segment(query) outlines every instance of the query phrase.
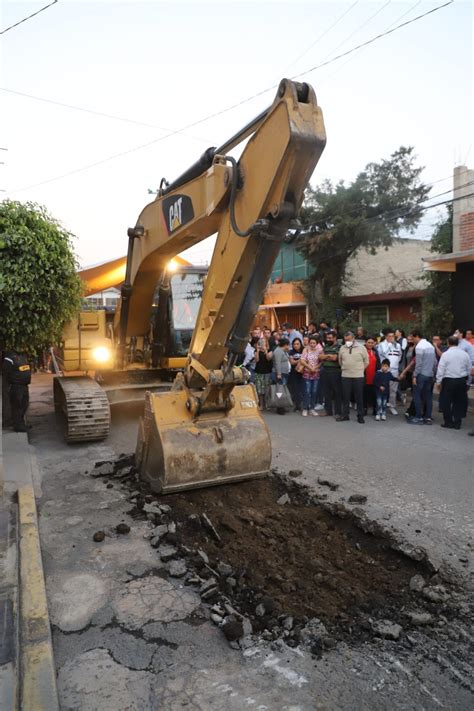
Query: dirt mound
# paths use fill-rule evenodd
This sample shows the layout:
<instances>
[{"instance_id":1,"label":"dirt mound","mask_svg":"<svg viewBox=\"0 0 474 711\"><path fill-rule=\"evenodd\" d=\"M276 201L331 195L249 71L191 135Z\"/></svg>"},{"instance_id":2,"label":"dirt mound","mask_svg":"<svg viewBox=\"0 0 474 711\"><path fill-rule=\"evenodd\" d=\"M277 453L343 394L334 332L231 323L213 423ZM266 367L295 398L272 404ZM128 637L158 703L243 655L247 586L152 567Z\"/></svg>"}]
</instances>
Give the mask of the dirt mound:
<instances>
[{"instance_id":1,"label":"dirt mound","mask_svg":"<svg viewBox=\"0 0 474 711\"><path fill-rule=\"evenodd\" d=\"M303 643L316 655L343 639L365 640L374 636L397 640L403 637L404 629L448 622L456 613L458 593L435 572L420 550L409 551L415 558L405 555L405 547L385 533L379 525L340 504L329 505L290 477L274 472L269 478L163 496L155 495L138 477L131 458L123 456L114 462L99 462L91 473L94 478L103 477L105 485L111 479L129 491L128 499L132 504L131 517L149 521L148 539L159 555L169 576L197 588L213 622L220 627L233 645L255 632L269 640L283 638L291 647Z\"/></svg>"}]
</instances>

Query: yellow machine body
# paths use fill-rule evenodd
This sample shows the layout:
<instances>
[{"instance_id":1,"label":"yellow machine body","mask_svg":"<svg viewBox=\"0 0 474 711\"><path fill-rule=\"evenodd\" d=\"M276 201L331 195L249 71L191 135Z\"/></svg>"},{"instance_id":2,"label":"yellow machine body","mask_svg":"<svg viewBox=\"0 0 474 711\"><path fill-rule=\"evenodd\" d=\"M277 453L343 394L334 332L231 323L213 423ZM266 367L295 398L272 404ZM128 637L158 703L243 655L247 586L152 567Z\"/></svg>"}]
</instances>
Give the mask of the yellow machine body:
<instances>
[{"instance_id":1,"label":"yellow machine body","mask_svg":"<svg viewBox=\"0 0 474 711\"><path fill-rule=\"evenodd\" d=\"M270 438L267 426L256 404L256 393L253 385L240 385L233 389L233 406L224 414L220 412L210 412L195 419L187 408L187 392L175 390L161 394L147 393L145 405L145 414L140 426L136 453L137 465L140 469L142 478L149 483L154 491L165 493L249 479L265 475L269 471L271 460Z\"/></svg>"},{"instance_id":2,"label":"yellow machine body","mask_svg":"<svg viewBox=\"0 0 474 711\"><path fill-rule=\"evenodd\" d=\"M77 318L70 321L65 325L63 332L63 365L62 369L64 372L79 371L112 370L114 366L114 352L111 338L107 337L106 320L106 313L102 310L96 311L85 311L80 313Z\"/></svg>"}]
</instances>

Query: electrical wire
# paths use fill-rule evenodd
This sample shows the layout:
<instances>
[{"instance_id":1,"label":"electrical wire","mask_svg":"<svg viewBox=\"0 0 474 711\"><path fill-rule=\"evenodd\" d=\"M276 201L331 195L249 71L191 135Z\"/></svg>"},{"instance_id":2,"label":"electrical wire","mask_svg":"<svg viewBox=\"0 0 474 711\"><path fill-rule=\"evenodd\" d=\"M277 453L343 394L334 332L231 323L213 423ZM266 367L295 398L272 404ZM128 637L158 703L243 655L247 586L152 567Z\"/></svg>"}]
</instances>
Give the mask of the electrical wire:
<instances>
[{"instance_id":1,"label":"electrical wire","mask_svg":"<svg viewBox=\"0 0 474 711\"><path fill-rule=\"evenodd\" d=\"M165 132L171 131L170 128L136 120L130 118L107 113L55 100L37 96L4 87L0 87L0 91L25 98L81 112L96 116L149 128L158 129ZM201 138L187 134L190 138L208 144L211 142L207 139Z\"/></svg>"},{"instance_id":2,"label":"electrical wire","mask_svg":"<svg viewBox=\"0 0 474 711\"><path fill-rule=\"evenodd\" d=\"M170 137L213 119L231 111L265 94L271 90L277 88L276 84L224 108L190 123L165 135L151 140L147 142L119 152L89 164L85 165L49 179L10 191L12 193L22 192L31 189L92 169L110 161L149 147ZM392 28L328 60L295 75L290 79L297 79L332 63L388 35L452 4L454 0L449 1Z\"/></svg>"},{"instance_id":3,"label":"electrical wire","mask_svg":"<svg viewBox=\"0 0 474 711\"><path fill-rule=\"evenodd\" d=\"M53 0L52 2L26 17L22 19L10 26L0 31L0 36L11 30L15 28L36 16L44 11L58 2L58 0Z\"/></svg>"},{"instance_id":4,"label":"electrical wire","mask_svg":"<svg viewBox=\"0 0 474 711\"><path fill-rule=\"evenodd\" d=\"M454 0L449 0L449 1L413 18L402 23L377 35L354 47L332 58L295 75L292 79L304 76L346 56L355 52L358 50L371 44L382 38L391 34L402 28L407 26L431 14L452 4L453 4Z\"/></svg>"},{"instance_id":5,"label":"electrical wire","mask_svg":"<svg viewBox=\"0 0 474 711\"><path fill-rule=\"evenodd\" d=\"M385 4L379 8L366 20L354 30L333 49L329 54L324 57L323 61L328 58L356 34L368 24L381 12L390 4L391 4L391 0L387 0Z\"/></svg>"},{"instance_id":6,"label":"electrical wire","mask_svg":"<svg viewBox=\"0 0 474 711\"><path fill-rule=\"evenodd\" d=\"M355 2L339 16L333 24L325 30L322 34L318 36L316 40L291 62L283 71L283 75L293 66L309 52L319 42L350 12L359 2L359 0L355 0Z\"/></svg>"},{"instance_id":7,"label":"electrical wire","mask_svg":"<svg viewBox=\"0 0 474 711\"><path fill-rule=\"evenodd\" d=\"M384 31L391 28L407 15L413 11L421 2L421 0L417 0L410 8L403 13L391 23L386 27ZM351 56L337 68L337 70L327 77L326 77L317 85L319 86L323 85L338 73L342 70L342 68L355 59ZM359 50L357 54L360 55L367 48L365 47Z\"/></svg>"}]
</instances>

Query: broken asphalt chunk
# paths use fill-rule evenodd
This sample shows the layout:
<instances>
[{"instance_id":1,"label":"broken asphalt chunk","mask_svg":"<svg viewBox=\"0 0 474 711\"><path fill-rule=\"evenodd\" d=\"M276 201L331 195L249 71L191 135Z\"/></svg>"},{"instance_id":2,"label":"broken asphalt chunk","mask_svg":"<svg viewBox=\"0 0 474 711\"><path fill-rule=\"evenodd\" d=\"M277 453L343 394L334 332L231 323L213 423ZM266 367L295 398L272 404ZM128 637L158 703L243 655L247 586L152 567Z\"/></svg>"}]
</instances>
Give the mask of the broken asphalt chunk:
<instances>
[{"instance_id":1,"label":"broken asphalt chunk","mask_svg":"<svg viewBox=\"0 0 474 711\"><path fill-rule=\"evenodd\" d=\"M205 514L201 514L201 520L202 524L211 535L219 542L222 540L219 534L208 516L204 513Z\"/></svg>"}]
</instances>

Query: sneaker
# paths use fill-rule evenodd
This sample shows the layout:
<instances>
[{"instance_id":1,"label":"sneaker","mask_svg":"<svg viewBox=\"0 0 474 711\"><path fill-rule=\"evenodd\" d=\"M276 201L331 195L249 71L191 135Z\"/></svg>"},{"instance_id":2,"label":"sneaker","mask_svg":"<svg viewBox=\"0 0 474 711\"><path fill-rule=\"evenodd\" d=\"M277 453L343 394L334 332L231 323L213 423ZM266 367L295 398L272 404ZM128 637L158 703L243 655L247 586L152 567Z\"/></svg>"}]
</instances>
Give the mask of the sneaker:
<instances>
[{"instance_id":1,"label":"sneaker","mask_svg":"<svg viewBox=\"0 0 474 711\"><path fill-rule=\"evenodd\" d=\"M302 416L304 417L308 416L308 410L303 409L302 412Z\"/></svg>"},{"instance_id":2,"label":"sneaker","mask_svg":"<svg viewBox=\"0 0 474 711\"><path fill-rule=\"evenodd\" d=\"M375 417L376 422L377 421L380 421L381 418L380 415L377 414Z\"/></svg>"},{"instance_id":3,"label":"sneaker","mask_svg":"<svg viewBox=\"0 0 474 711\"><path fill-rule=\"evenodd\" d=\"M415 417L412 418L408 420L408 424L418 425L422 425L424 424L424 420L423 419L419 419Z\"/></svg>"},{"instance_id":4,"label":"sneaker","mask_svg":"<svg viewBox=\"0 0 474 711\"><path fill-rule=\"evenodd\" d=\"M433 422L432 418L425 418L424 420L424 424L427 425L432 425L433 423Z\"/></svg>"},{"instance_id":5,"label":"sneaker","mask_svg":"<svg viewBox=\"0 0 474 711\"><path fill-rule=\"evenodd\" d=\"M357 422L360 424L364 424L365 422L364 417L360 416L357 417Z\"/></svg>"},{"instance_id":6,"label":"sneaker","mask_svg":"<svg viewBox=\"0 0 474 711\"><path fill-rule=\"evenodd\" d=\"M339 422L345 421L349 421L349 417L343 416L341 415L336 417L336 421Z\"/></svg>"},{"instance_id":7,"label":"sneaker","mask_svg":"<svg viewBox=\"0 0 474 711\"><path fill-rule=\"evenodd\" d=\"M319 411L324 410L324 406L322 404L318 403L315 407L314 410Z\"/></svg>"},{"instance_id":8,"label":"sneaker","mask_svg":"<svg viewBox=\"0 0 474 711\"><path fill-rule=\"evenodd\" d=\"M384 421L386 421L386 415L384 414L381 415L381 420Z\"/></svg>"},{"instance_id":9,"label":"sneaker","mask_svg":"<svg viewBox=\"0 0 474 711\"><path fill-rule=\"evenodd\" d=\"M328 413L323 409L324 410L320 411L317 413L319 417L324 417L328 416Z\"/></svg>"},{"instance_id":10,"label":"sneaker","mask_svg":"<svg viewBox=\"0 0 474 711\"><path fill-rule=\"evenodd\" d=\"M390 411L393 416L399 415L398 414L398 412L396 408L392 407L390 407Z\"/></svg>"},{"instance_id":11,"label":"sneaker","mask_svg":"<svg viewBox=\"0 0 474 711\"><path fill-rule=\"evenodd\" d=\"M310 414L313 416L318 416L318 412L316 411L316 407L315 409L310 410Z\"/></svg>"}]
</instances>

